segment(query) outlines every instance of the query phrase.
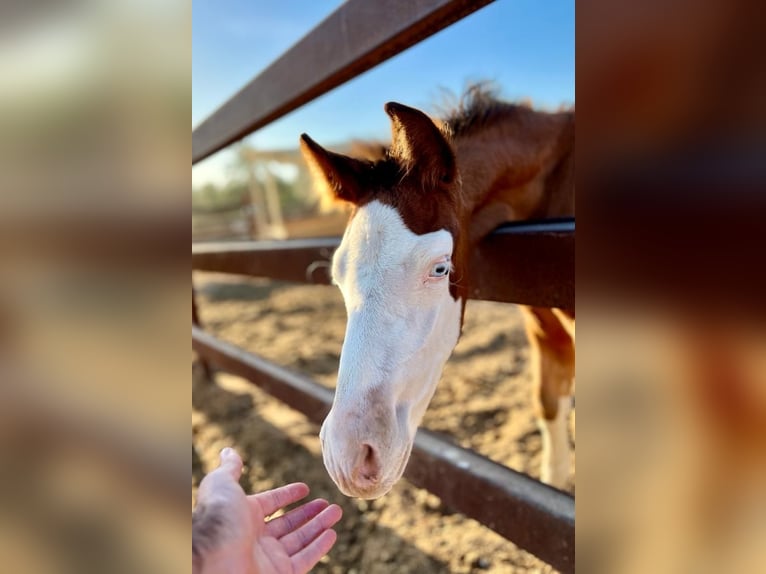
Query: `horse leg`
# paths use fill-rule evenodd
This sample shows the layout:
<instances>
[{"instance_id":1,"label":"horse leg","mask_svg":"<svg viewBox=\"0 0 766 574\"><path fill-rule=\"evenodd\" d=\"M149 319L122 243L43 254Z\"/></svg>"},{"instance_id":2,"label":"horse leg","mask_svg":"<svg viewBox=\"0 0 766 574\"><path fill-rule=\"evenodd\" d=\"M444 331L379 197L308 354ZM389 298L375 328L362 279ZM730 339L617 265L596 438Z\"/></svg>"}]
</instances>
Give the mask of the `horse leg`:
<instances>
[{"instance_id":1,"label":"horse leg","mask_svg":"<svg viewBox=\"0 0 766 574\"><path fill-rule=\"evenodd\" d=\"M566 319L557 311L550 309L529 307L527 315L527 329L532 351L532 363L538 370L536 379L539 385L537 389L540 408L538 415L538 422L542 437L542 457L541 480L546 483L563 489L570 474L571 454L568 429L575 372L575 350L573 337L565 326Z\"/></svg>"}]
</instances>

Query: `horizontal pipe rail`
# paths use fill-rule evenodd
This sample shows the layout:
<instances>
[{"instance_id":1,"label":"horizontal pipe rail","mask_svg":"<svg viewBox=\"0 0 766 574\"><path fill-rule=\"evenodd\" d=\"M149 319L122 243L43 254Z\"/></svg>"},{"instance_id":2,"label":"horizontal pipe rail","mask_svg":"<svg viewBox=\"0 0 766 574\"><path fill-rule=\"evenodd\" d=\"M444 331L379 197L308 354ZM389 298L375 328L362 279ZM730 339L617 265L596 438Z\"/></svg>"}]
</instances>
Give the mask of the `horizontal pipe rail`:
<instances>
[{"instance_id":1,"label":"horizontal pipe rail","mask_svg":"<svg viewBox=\"0 0 766 574\"><path fill-rule=\"evenodd\" d=\"M279 280L330 285L330 261L333 253L340 243L340 238L331 238L303 239L275 241L237 241L192 243L192 269L197 270L265 277Z\"/></svg>"},{"instance_id":2,"label":"horizontal pipe rail","mask_svg":"<svg viewBox=\"0 0 766 574\"><path fill-rule=\"evenodd\" d=\"M575 263L574 241L575 223L573 219L566 220L516 223L502 226L482 242L473 253L469 266L469 293L471 298L574 310L575 300ZM192 268L197 270L267 277L279 280L326 284L330 284L330 263L332 255L341 238L319 238L278 241L257 241L198 243L192 245Z\"/></svg>"},{"instance_id":3,"label":"horizontal pipe rail","mask_svg":"<svg viewBox=\"0 0 766 574\"><path fill-rule=\"evenodd\" d=\"M481 242L474 251L469 265L470 287L470 298L515 303L543 307L556 307L573 311L575 307L575 219L563 219L556 221L522 222L503 225Z\"/></svg>"},{"instance_id":4,"label":"horizontal pipe rail","mask_svg":"<svg viewBox=\"0 0 766 574\"><path fill-rule=\"evenodd\" d=\"M480 522L563 572L573 572L575 552L575 516L574 499L567 494L542 484L527 476L502 466L473 452L454 445L421 428L417 435L405 476L416 485L426 489L440 497L445 505ZM309 379L218 339L196 327L192 327L192 346L198 354L224 370L246 378L291 407L301 412L316 424L322 423L331 406L334 392Z\"/></svg>"},{"instance_id":5,"label":"horizontal pipe rail","mask_svg":"<svg viewBox=\"0 0 766 574\"><path fill-rule=\"evenodd\" d=\"M491 2L492 0L349 0L340 7L192 131L192 165L249 134L404 50Z\"/></svg>"}]
</instances>

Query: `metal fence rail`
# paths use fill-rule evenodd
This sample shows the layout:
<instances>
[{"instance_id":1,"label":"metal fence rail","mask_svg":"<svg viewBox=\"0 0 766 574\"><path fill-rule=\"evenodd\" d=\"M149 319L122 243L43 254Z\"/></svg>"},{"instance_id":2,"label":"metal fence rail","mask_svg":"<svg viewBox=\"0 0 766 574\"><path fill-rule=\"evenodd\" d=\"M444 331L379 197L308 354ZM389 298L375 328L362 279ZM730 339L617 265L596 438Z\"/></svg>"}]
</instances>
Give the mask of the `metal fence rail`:
<instances>
[{"instance_id":1,"label":"metal fence rail","mask_svg":"<svg viewBox=\"0 0 766 574\"><path fill-rule=\"evenodd\" d=\"M469 272L471 279L470 298L569 309L574 309L575 296L574 277L574 219L549 222L507 224L482 242L472 255ZM320 238L304 240L226 242L195 244L192 249L192 269L265 277L282 280L323 284L330 284L329 264L333 252L340 242L340 238Z\"/></svg>"},{"instance_id":2,"label":"metal fence rail","mask_svg":"<svg viewBox=\"0 0 766 574\"><path fill-rule=\"evenodd\" d=\"M369 69L486 5L493 0L391 0L381 1L349 0L334 12L275 62L249 83L194 130L192 134L192 164L197 162Z\"/></svg>"},{"instance_id":3,"label":"metal fence rail","mask_svg":"<svg viewBox=\"0 0 766 574\"><path fill-rule=\"evenodd\" d=\"M411 482L439 496L447 506L477 520L562 571L573 571L575 548L575 515L574 500L571 496L451 443L426 430L419 429L405 475ZM251 381L319 425L332 405L333 392L307 378L216 338L197 327L192 327L193 349L211 363Z\"/></svg>"}]
</instances>

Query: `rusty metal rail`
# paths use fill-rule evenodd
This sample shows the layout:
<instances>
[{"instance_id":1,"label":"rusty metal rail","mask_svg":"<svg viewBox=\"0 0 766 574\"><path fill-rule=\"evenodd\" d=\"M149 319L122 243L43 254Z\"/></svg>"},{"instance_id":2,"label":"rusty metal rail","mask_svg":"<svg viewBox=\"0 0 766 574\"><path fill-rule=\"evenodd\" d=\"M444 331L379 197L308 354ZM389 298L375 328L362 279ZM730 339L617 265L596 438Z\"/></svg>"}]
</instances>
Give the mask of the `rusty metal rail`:
<instances>
[{"instance_id":1,"label":"rusty metal rail","mask_svg":"<svg viewBox=\"0 0 766 574\"><path fill-rule=\"evenodd\" d=\"M426 489L440 497L446 506L473 518L564 572L574 572L575 542L575 514L574 499L570 496L470 451L457 446L422 428L417 435L405 476L416 485ZM330 410L334 392L309 379L218 339L196 327L192 327L192 347L199 355L225 370L248 379L281 401L304 414L318 425Z\"/></svg>"},{"instance_id":2,"label":"rusty metal rail","mask_svg":"<svg viewBox=\"0 0 766 574\"><path fill-rule=\"evenodd\" d=\"M483 241L473 254L469 274L474 282L470 287L471 298L540 306L573 309L575 300L574 271L575 260L574 245L575 221L569 220L517 223L504 225ZM329 263L333 252L340 242L340 238L320 238L316 239L258 242L225 242L192 244L192 269L267 277L281 280L325 284L330 284Z\"/></svg>"},{"instance_id":3,"label":"rusty metal rail","mask_svg":"<svg viewBox=\"0 0 766 574\"><path fill-rule=\"evenodd\" d=\"M384 61L486 5L493 0L387 0L383 1L349 0L329 16L270 66L250 82L192 132L192 164L197 162Z\"/></svg>"}]
</instances>

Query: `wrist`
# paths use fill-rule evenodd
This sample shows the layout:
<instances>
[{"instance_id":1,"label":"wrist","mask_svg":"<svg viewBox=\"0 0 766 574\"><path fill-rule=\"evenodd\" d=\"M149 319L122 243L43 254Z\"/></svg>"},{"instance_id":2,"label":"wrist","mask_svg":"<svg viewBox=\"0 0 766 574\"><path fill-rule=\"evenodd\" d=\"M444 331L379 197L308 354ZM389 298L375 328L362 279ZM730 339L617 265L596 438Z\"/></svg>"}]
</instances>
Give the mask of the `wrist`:
<instances>
[{"instance_id":1,"label":"wrist","mask_svg":"<svg viewBox=\"0 0 766 574\"><path fill-rule=\"evenodd\" d=\"M195 569L193 574L256 574L251 556L246 552L232 552L223 550L207 553L200 557L199 566L199 570Z\"/></svg>"}]
</instances>

